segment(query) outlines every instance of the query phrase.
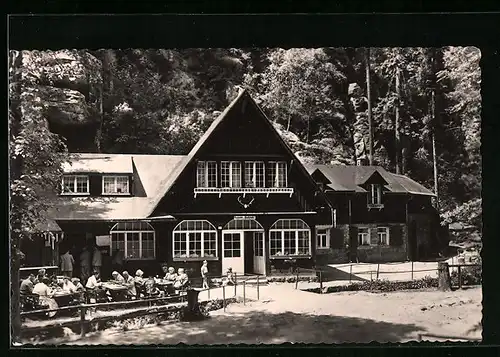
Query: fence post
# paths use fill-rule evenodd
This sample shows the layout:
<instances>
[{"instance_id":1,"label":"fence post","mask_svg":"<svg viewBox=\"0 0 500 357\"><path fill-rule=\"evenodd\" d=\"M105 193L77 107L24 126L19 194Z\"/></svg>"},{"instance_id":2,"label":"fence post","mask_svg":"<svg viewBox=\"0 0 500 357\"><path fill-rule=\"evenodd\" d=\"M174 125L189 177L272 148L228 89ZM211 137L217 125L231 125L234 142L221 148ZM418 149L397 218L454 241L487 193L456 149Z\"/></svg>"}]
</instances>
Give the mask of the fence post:
<instances>
[{"instance_id":1,"label":"fence post","mask_svg":"<svg viewBox=\"0 0 500 357\"><path fill-rule=\"evenodd\" d=\"M370 272L370 281L373 281L372 274L373 276L373 272L371 269Z\"/></svg>"},{"instance_id":2,"label":"fence post","mask_svg":"<svg viewBox=\"0 0 500 357\"><path fill-rule=\"evenodd\" d=\"M378 262L377 267L377 272L376 279L379 280L379 268L380 264Z\"/></svg>"},{"instance_id":3,"label":"fence post","mask_svg":"<svg viewBox=\"0 0 500 357\"><path fill-rule=\"evenodd\" d=\"M222 288L223 292L223 309L225 313L226 310L225 295L225 288L224 284Z\"/></svg>"},{"instance_id":4,"label":"fence post","mask_svg":"<svg viewBox=\"0 0 500 357\"><path fill-rule=\"evenodd\" d=\"M349 280L349 284L351 284L352 274L352 264L350 264Z\"/></svg>"},{"instance_id":5,"label":"fence post","mask_svg":"<svg viewBox=\"0 0 500 357\"><path fill-rule=\"evenodd\" d=\"M462 278L461 269L461 265L458 265L458 283L459 289L462 289Z\"/></svg>"},{"instance_id":6,"label":"fence post","mask_svg":"<svg viewBox=\"0 0 500 357\"><path fill-rule=\"evenodd\" d=\"M85 307L81 307L80 310L80 336L83 337L84 337L86 333L85 326L85 317L86 311Z\"/></svg>"},{"instance_id":7,"label":"fence post","mask_svg":"<svg viewBox=\"0 0 500 357\"><path fill-rule=\"evenodd\" d=\"M210 282L208 282L208 299L210 299Z\"/></svg>"},{"instance_id":8,"label":"fence post","mask_svg":"<svg viewBox=\"0 0 500 357\"><path fill-rule=\"evenodd\" d=\"M235 273L235 278L234 291L234 295L236 298L237 292L237 273Z\"/></svg>"},{"instance_id":9,"label":"fence post","mask_svg":"<svg viewBox=\"0 0 500 357\"><path fill-rule=\"evenodd\" d=\"M259 293L259 275L257 275L257 300L260 300Z\"/></svg>"},{"instance_id":10,"label":"fence post","mask_svg":"<svg viewBox=\"0 0 500 357\"><path fill-rule=\"evenodd\" d=\"M299 269L297 266L296 271L296 278L295 289L299 288L298 287L299 275Z\"/></svg>"},{"instance_id":11,"label":"fence post","mask_svg":"<svg viewBox=\"0 0 500 357\"><path fill-rule=\"evenodd\" d=\"M322 272L320 269L319 274L320 290L320 294L324 293L323 292L323 285L322 276Z\"/></svg>"},{"instance_id":12,"label":"fence post","mask_svg":"<svg viewBox=\"0 0 500 357\"><path fill-rule=\"evenodd\" d=\"M414 276L414 263L412 259L411 264L411 279L413 282Z\"/></svg>"},{"instance_id":13,"label":"fence post","mask_svg":"<svg viewBox=\"0 0 500 357\"><path fill-rule=\"evenodd\" d=\"M243 302L245 306L246 303L246 281L243 281Z\"/></svg>"}]
</instances>

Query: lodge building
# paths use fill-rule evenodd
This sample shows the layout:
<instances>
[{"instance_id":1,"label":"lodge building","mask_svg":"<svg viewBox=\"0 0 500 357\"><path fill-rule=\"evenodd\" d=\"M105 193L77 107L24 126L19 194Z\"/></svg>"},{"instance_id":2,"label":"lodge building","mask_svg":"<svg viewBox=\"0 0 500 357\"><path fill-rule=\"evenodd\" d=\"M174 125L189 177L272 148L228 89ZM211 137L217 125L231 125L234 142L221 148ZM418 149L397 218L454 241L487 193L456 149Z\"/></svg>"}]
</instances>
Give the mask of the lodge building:
<instances>
[{"instance_id":1,"label":"lodge building","mask_svg":"<svg viewBox=\"0 0 500 357\"><path fill-rule=\"evenodd\" d=\"M427 204L432 193L408 178L395 176L380 168L321 165L305 168L275 129L273 125L246 91L242 91L214 122L188 155L90 154L71 154L71 161L64 169L61 194L54 200L53 209L49 213L51 225L44 232L45 242L56 234L58 249L53 249L52 264L57 264L57 255L68 249L77 257L84 245L97 245L104 254L103 275L115 250L124 252L124 269L131 271L140 268L148 275L159 275L162 263L198 272L203 260L208 260L210 273L220 274L230 267L239 274L255 274L271 275L287 268L291 257L299 266L308 267L352 259L353 251L376 252L371 254L357 254L356 260L404 260L417 258L414 252L419 242L431 242L434 238L430 229L433 208ZM334 171L350 170L351 183L339 183ZM24 243L24 250L31 253L37 242ZM28 263L34 265L50 264L35 257ZM364 170L365 176L354 174L352 170ZM367 196L371 201L372 206L366 206ZM417 227L409 221L419 222ZM401 198L404 208L399 207Z\"/></svg>"}]
</instances>

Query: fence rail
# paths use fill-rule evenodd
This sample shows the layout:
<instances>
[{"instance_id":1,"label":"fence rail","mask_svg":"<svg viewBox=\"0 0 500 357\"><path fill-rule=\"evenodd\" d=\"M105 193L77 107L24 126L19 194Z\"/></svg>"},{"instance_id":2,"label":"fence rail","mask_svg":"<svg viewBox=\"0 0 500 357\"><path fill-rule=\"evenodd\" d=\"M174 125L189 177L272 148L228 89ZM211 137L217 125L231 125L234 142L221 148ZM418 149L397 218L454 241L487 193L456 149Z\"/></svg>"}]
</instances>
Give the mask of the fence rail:
<instances>
[{"instance_id":1,"label":"fence rail","mask_svg":"<svg viewBox=\"0 0 500 357\"><path fill-rule=\"evenodd\" d=\"M380 263L376 263L377 267L376 269L372 269L353 272L352 268L358 264L343 265L342 267L345 268L349 265L349 284L351 284L353 280L357 280L355 276L370 275L370 281L378 280L385 275L407 274L411 275L410 281L415 280L415 273L430 272L434 272L438 273L439 271L438 267L426 269L414 269L413 261L411 265L411 270L380 271ZM301 272L310 273L314 273L318 279L320 290L321 292L323 289L323 283L328 281L324 279L324 275L332 272L324 269L296 268L294 273L295 277L295 288L297 290ZM462 281L462 269L470 267L481 267L481 264L469 264L454 264L448 265L449 269L457 268L458 282L458 288L461 289L464 285ZM395 280L399 282L404 280Z\"/></svg>"},{"instance_id":2,"label":"fence rail","mask_svg":"<svg viewBox=\"0 0 500 357\"><path fill-rule=\"evenodd\" d=\"M86 332L86 326L90 323L102 322L110 320L118 320L164 312L175 312L188 305L184 300L187 294L183 291L180 295L168 296L167 297L139 299L130 301L123 301L100 303L86 303L49 309L27 311L21 312L21 316L26 316L56 312L76 310L80 311L79 317L64 321L52 320L54 324L43 324L39 326L22 326L23 332L44 330L48 328L80 325L80 332L81 336L85 336ZM196 289L199 293L207 291L209 301L211 292L222 290L223 309L226 310L228 300L237 296L239 288L245 305L248 299L247 292L248 287L255 287L256 294L259 301L260 297L260 287L261 275L235 275L235 285L223 285L215 287L210 286L204 289ZM131 310L130 308L122 310L117 314L95 317L87 320L87 311L99 308L127 307L141 305L148 304L148 306L141 306L137 309ZM179 302L152 306L152 304L160 302L167 302L173 300L182 300ZM234 296L229 297L228 294L229 289L233 290ZM211 277L211 279L223 279L224 275L219 277ZM247 284L254 279L255 284Z\"/></svg>"}]
</instances>

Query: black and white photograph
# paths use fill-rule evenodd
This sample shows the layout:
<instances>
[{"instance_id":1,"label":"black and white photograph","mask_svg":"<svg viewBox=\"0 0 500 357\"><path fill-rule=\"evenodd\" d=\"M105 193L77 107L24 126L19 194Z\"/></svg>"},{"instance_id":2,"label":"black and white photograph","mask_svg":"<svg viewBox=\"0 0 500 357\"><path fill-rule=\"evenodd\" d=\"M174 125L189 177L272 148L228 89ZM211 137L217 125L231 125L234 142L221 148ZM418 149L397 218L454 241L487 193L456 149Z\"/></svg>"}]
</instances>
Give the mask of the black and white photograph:
<instances>
[{"instance_id":1,"label":"black and white photograph","mask_svg":"<svg viewBox=\"0 0 500 357\"><path fill-rule=\"evenodd\" d=\"M8 54L11 301L11 339L18 345L206 345L306 343L315 344L427 341L482 341L482 249L481 52L476 46L449 46L435 47L261 47L41 49L10 49Z\"/></svg>"}]
</instances>

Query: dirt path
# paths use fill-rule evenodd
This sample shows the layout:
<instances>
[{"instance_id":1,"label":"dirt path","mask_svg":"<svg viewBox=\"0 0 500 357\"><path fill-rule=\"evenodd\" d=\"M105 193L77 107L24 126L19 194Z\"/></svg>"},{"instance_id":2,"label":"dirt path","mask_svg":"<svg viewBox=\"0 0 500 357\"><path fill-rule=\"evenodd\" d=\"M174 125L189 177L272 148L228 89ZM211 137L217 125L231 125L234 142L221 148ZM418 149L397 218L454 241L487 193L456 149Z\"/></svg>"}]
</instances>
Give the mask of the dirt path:
<instances>
[{"instance_id":1,"label":"dirt path","mask_svg":"<svg viewBox=\"0 0 500 357\"><path fill-rule=\"evenodd\" d=\"M112 329L92 334L82 340L64 341L73 344L218 344L239 343L256 344L260 343L271 344L287 342L322 343L365 342L375 341L384 342L402 342L417 339L419 334L430 334L480 339L481 331L471 333L467 332L481 320L481 306L482 294L480 288L443 293L436 291L415 291L387 293L350 292L320 295L292 289L293 284L274 284L262 290L261 301L230 305L225 312L221 310L211 313L211 319L196 323L172 322L157 326L147 326L141 329L125 331ZM436 340L436 338L424 336L424 340Z\"/></svg>"}]
</instances>

